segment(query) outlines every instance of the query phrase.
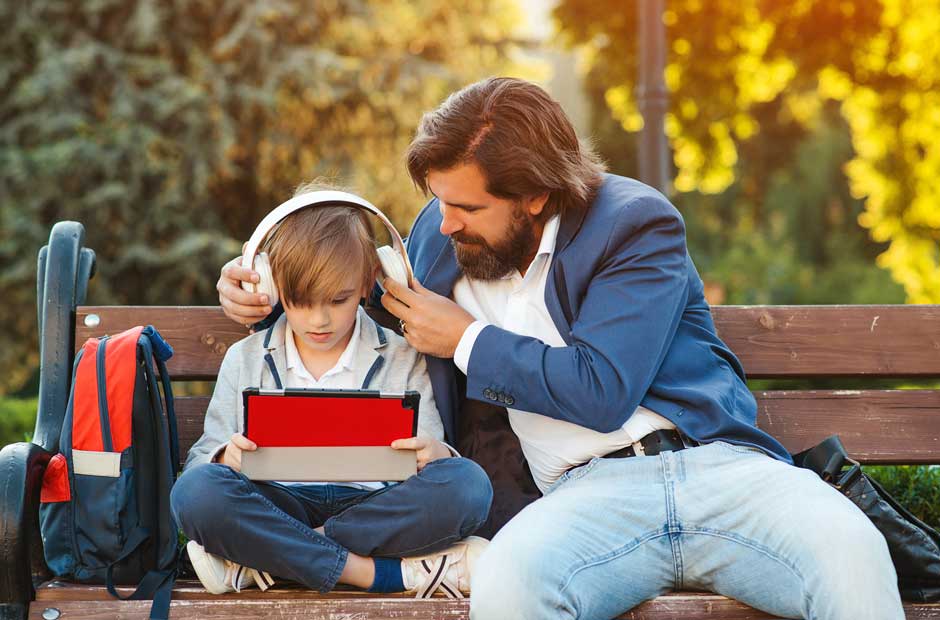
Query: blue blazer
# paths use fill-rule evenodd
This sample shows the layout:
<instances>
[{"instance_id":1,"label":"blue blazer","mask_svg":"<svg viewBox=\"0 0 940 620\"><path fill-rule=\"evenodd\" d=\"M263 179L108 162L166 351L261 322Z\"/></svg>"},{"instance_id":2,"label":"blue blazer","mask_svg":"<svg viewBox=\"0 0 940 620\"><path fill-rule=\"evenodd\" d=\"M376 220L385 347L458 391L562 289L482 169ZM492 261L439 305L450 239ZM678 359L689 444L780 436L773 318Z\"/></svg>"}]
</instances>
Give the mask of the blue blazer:
<instances>
[{"instance_id":1,"label":"blue blazer","mask_svg":"<svg viewBox=\"0 0 940 620\"><path fill-rule=\"evenodd\" d=\"M684 223L679 213L661 193L635 180L606 174L595 201L585 210L563 213L545 291L548 312L567 346L552 348L533 338L488 325L477 338L469 362L465 397L492 403L498 396L502 404L577 424L603 433L621 427L640 404L671 420L682 432L701 443L719 440L760 449L778 459L790 462L789 454L778 441L756 427L756 401L745 383L744 371L738 359L717 336L701 280L687 252ZM449 297L460 274L449 238L439 232L442 217L435 198L417 215L408 240L408 252L417 278L429 289ZM428 356L427 365L447 438L456 443L457 419L463 398L457 392L454 361Z\"/></svg>"}]
</instances>

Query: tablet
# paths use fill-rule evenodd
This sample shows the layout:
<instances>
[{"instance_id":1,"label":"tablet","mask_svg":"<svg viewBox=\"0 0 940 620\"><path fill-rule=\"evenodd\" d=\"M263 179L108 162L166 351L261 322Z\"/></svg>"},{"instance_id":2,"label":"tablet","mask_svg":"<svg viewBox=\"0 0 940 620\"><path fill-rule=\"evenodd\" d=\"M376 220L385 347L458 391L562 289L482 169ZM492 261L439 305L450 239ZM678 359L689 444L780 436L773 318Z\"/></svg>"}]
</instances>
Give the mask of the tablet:
<instances>
[{"instance_id":1,"label":"tablet","mask_svg":"<svg viewBox=\"0 0 940 620\"><path fill-rule=\"evenodd\" d=\"M397 393L363 390L326 390L291 388L273 390L254 388L243 389L244 435L258 445L257 451L243 452L241 472L253 480L340 482L403 481L417 472L416 451L396 450L389 446L393 440L416 436L420 395L414 391Z\"/></svg>"}]
</instances>

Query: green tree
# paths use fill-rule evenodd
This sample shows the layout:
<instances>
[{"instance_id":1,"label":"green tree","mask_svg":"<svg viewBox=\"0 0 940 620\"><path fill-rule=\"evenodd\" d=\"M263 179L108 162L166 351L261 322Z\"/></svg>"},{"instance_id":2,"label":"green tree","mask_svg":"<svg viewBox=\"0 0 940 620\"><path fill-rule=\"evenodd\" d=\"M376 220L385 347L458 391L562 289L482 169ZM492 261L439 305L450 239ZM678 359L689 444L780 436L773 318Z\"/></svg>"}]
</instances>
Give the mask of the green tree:
<instances>
[{"instance_id":1,"label":"green tree","mask_svg":"<svg viewBox=\"0 0 940 620\"><path fill-rule=\"evenodd\" d=\"M404 229L420 202L406 175L402 155L422 112L437 105L447 92L490 73L505 72L515 14L510 0L326 1L308 3L297 0L98 0L80 3L39 0L25 4L0 0L0 19L6 27L0 48L0 255L4 268L0 276L6 329L0 339L0 395L22 384L36 368L35 255L55 221L72 218L85 224L88 245L97 251L99 268L89 298L96 303L215 303L214 283L221 264L235 254L263 214L286 197L301 180L330 175L370 197Z\"/></svg>"}]
</instances>

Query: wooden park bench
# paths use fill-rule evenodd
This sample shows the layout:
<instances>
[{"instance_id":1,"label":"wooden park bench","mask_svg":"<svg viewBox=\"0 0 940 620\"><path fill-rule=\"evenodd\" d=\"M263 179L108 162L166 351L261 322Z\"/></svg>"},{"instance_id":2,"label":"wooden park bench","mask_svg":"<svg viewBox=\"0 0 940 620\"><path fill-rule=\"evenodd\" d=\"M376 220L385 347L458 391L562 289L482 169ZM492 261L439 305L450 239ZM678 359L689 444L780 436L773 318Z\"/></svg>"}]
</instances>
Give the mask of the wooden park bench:
<instances>
[{"instance_id":1,"label":"wooden park bench","mask_svg":"<svg viewBox=\"0 0 940 620\"><path fill-rule=\"evenodd\" d=\"M36 531L39 481L50 451L56 448L74 352L86 338L116 333L138 324L153 324L176 351L168 366L174 381L214 380L227 347L246 335L245 330L226 318L218 307L85 306L85 284L93 269L93 253L81 247L82 235L79 224L59 223L40 254L40 310L43 374L36 434L32 444L13 444L0 453L0 550L0 618L146 618L150 601L119 601L110 597L104 587L48 580ZM933 379L940 377L940 306L718 306L712 310L721 337L740 358L750 378ZM815 444L830 434L839 434L850 454L866 464L940 464L940 389L857 389L858 381L849 389L758 391L759 423L793 453ZM237 595L209 595L195 581L179 581L173 596L171 618L390 618L467 618L469 601L440 598L418 601L405 596L374 595L346 589L325 595L295 587L280 587L264 592L249 590ZM621 617L636 620L755 620L773 617L727 598L707 593L678 592L649 601ZM176 397L182 455L201 434L208 396ZM905 604L907 619L940 619L940 605Z\"/></svg>"}]
</instances>

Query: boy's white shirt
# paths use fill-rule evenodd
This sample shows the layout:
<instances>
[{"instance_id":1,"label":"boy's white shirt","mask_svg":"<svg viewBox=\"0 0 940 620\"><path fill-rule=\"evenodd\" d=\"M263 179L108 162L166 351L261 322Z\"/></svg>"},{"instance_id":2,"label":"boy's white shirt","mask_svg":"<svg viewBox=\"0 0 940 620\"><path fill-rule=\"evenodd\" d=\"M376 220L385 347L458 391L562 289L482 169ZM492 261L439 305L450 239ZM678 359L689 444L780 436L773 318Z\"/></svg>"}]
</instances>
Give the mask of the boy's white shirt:
<instances>
[{"instance_id":1,"label":"boy's white shirt","mask_svg":"<svg viewBox=\"0 0 940 620\"><path fill-rule=\"evenodd\" d=\"M206 412L203 435L189 450L184 471L196 465L209 462L225 448L232 434L243 431L242 391L249 387L275 389L277 385L264 358L269 353L284 387L303 387L289 382L287 337L292 333L283 314L270 329L249 336L233 344L224 357L212 397ZM384 362L371 379L368 389L387 391L414 390L420 392L418 435L443 441L443 427L435 402L423 355L417 352L400 336L376 324L360 306L353 335L337 366L348 363L348 370L343 373L343 389L359 389L379 356L384 357ZM321 383L327 378L335 368L319 378ZM385 337L384 345L379 336L379 329Z\"/></svg>"}]
</instances>

